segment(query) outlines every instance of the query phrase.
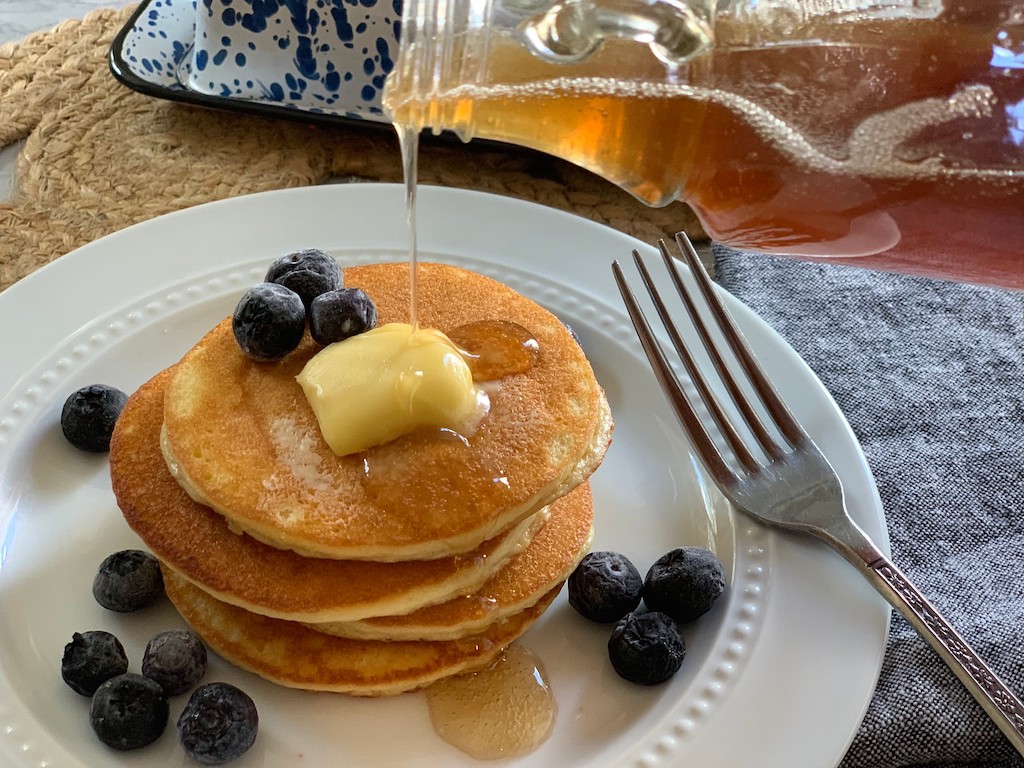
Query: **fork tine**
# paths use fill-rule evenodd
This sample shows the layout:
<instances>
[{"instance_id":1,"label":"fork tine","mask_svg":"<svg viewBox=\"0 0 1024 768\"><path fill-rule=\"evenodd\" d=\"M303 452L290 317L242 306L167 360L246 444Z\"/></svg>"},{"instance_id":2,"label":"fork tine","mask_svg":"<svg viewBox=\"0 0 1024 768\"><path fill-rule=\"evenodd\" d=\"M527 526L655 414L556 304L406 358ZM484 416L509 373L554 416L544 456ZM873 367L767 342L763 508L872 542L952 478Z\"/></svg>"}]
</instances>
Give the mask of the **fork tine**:
<instances>
[{"instance_id":1,"label":"fork tine","mask_svg":"<svg viewBox=\"0 0 1024 768\"><path fill-rule=\"evenodd\" d=\"M1007 738L1017 752L1024 756L1024 705L974 651L906 576L886 556L848 513L839 476L790 413L756 361L713 288L701 262L684 234L675 237L723 334L779 430L792 445L792 451L750 471L733 470L715 446L673 372L617 262L612 263L614 278L652 367L704 467L734 507L757 520L814 535L843 555L891 605L897 609L940 656ZM675 330L637 250L632 253L651 296L672 336ZM680 351L689 368L693 357ZM679 276L674 264L669 261L670 274ZM687 291L680 291L690 310ZM670 258L666 248L662 247L662 257ZM694 325L701 325L694 311Z\"/></svg>"},{"instance_id":2,"label":"fork tine","mask_svg":"<svg viewBox=\"0 0 1024 768\"><path fill-rule=\"evenodd\" d=\"M700 397L711 413L716 424L741 463L750 471L755 471L759 465L757 460L722 409L718 399L711 391L706 379L695 362L686 344L681 337L675 324L642 258L637 250L633 250L633 257L639 273L658 314L691 380L697 389ZM704 343L708 343L706 330L704 329L688 295L682 293L692 319L698 327ZM664 243L660 241L659 245L665 254Z\"/></svg>"},{"instance_id":3,"label":"fork tine","mask_svg":"<svg viewBox=\"0 0 1024 768\"><path fill-rule=\"evenodd\" d=\"M738 476L719 451L703 423L690 403L653 333L650 325L616 259L612 264L612 270L620 293L655 375L691 441L695 449L716 482L725 487L732 487L738 480Z\"/></svg>"},{"instance_id":4,"label":"fork tine","mask_svg":"<svg viewBox=\"0 0 1024 768\"><path fill-rule=\"evenodd\" d=\"M746 423L769 457L780 457L784 452L776 440L766 428L761 418L751 405L751 399L743 393L725 362L725 359L709 333L707 324L698 310L689 289L684 282L675 259L669 251L668 244L663 240L657 242L657 248L662 254L662 259L690 319L690 323L696 331L701 343L708 353L722 382ZM745 465L753 469L757 468L743 461ZM743 444L743 452L749 451ZM729 421L723 417L720 421Z\"/></svg>"},{"instance_id":5,"label":"fork tine","mask_svg":"<svg viewBox=\"0 0 1024 768\"><path fill-rule=\"evenodd\" d=\"M661 240L658 245L666 269L686 310L692 324L697 331L704 348L709 355L717 373L754 436L770 458L779 458L786 452L766 428L761 418L754 409L750 400L741 389L710 334L706 323L697 308L689 288L684 282L675 258L671 254L665 241ZM707 274L687 238L684 247L682 241L676 240L706 301L710 305L711 301L700 278L700 273ZM735 340L723 326L719 307L711 307L715 321L723 331L731 348ZM696 262L695 267L691 255ZM737 359L743 359L737 354Z\"/></svg>"},{"instance_id":6,"label":"fork tine","mask_svg":"<svg viewBox=\"0 0 1024 768\"><path fill-rule=\"evenodd\" d=\"M713 314L730 347L780 431L795 446L805 446L811 441L787 407L761 367L714 288L704 266L685 232L679 232L675 239L699 287L707 305ZM772 453L768 445L764 445L767 452ZM672 269L674 277L678 278L676 271Z\"/></svg>"}]
</instances>

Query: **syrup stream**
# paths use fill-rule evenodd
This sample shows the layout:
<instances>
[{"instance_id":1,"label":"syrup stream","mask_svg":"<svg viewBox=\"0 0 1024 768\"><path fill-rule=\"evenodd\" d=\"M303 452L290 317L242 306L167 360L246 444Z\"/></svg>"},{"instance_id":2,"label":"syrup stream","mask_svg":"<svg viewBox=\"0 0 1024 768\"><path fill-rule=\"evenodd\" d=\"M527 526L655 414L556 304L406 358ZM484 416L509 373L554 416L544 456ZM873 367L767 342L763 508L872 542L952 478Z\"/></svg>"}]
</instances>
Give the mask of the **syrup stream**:
<instances>
[{"instance_id":1,"label":"syrup stream","mask_svg":"<svg viewBox=\"0 0 1024 768\"><path fill-rule=\"evenodd\" d=\"M409 277L410 299L409 322L415 329L418 325L416 284L417 280L417 259L416 202L418 146L419 132L412 125L396 124L402 160L409 236Z\"/></svg>"}]
</instances>

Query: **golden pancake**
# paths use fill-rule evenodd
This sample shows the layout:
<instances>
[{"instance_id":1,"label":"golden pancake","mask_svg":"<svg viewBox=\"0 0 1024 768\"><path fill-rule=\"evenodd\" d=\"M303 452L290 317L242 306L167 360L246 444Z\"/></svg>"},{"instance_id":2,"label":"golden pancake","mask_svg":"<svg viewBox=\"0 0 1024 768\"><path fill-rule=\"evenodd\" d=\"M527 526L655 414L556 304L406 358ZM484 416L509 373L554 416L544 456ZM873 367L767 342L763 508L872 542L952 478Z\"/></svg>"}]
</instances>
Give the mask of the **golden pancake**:
<instances>
[{"instance_id":1,"label":"golden pancake","mask_svg":"<svg viewBox=\"0 0 1024 768\"><path fill-rule=\"evenodd\" d=\"M531 606L541 597L564 582L589 550L592 540L592 504L589 492L589 483L585 483L554 504L549 518L527 547L513 557L475 593L464 595L402 615L374 617L354 622L337 622L309 625L312 629L343 637L378 640L450 640L481 632L494 622L502 620Z\"/></svg>"},{"instance_id":2,"label":"golden pancake","mask_svg":"<svg viewBox=\"0 0 1024 768\"><path fill-rule=\"evenodd\" d=\"M434 559L473 549L585 481L602 460L613 428L607 402L588 361L568 330L554 315L511 289L482 275L447 265L421 264L417 272L418 317L420 324L448 332L474 322L500 320L520 324L539 342L539 358L528 370L487 383L491 409L472 435L464 440L445 430L419 430L358 454L339 457L330 451L295 376L317 349L308 336L298 350L277 363L256 363L240 353L227 319L202 339L176 366L166 393L162 445L168 465L179 482L195 499L228 518L237 527L267 543L317 557L380 560ZM378 305L379 324L409 320L409 265L398 263L346 269L345 285L364 289Z\"/></svg>"},{"instance_id":3,"label":"golden pancake","mask_svg":"<svg viewBox=\"0 0 1024 768\"><path fill-rule=\"evenodd\" d=\"M166 467L159 445L165 386L172 372L164 371L142 386L129 399L118 420L111 443L110 463L113 492L128 524L166 565L222 600L268 616L305 621L353 621L370 616L402 613L476 589L522 547L547 516L546 511L513 527L507 533L486 542L471 553L436 560L393 563L307 558L294 552L267 546L243 534L232 532L225 518L191 499L175 481Z\"/></svg>"},{"instance_id":4,"label":"golden pancake","mask_svg":"<svg viewBox=\"0 0 1024 768\"><path fill-rule=\"evenodd\" d=\"M390 642L345 639L314 631L301 624L257 615L219 601L167 569L164 576L168 596L185 620L202 638L209 648L228 661L281 685L310 690L342 692L362 696L385 696L419 688L446 676L475 669L493 661L502 650L529 628L556 596L557 590L549 592L533 607L494 624L485 633L460 640L441 642L412 641Z\"/></svg>"}]
</instances>

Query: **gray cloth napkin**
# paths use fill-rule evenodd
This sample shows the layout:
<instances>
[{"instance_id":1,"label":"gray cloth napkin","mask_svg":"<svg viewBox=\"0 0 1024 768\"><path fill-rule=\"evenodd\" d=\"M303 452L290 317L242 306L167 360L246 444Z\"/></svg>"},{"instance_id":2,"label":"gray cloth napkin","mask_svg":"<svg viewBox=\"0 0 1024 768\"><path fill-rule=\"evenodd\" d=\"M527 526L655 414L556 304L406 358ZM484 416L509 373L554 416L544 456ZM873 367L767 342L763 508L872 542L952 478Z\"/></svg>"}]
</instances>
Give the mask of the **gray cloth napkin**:
<instances>
[{"instance_id":1,"label":"gray cloth napkin","mask_svg":"<svg viewBox=\"0 0 1024 768\"><path fill-rule=\"evenodd\" d=\"M945 282L745 253L715 246L716 280L760 315L789 342L819 376L845 414L865 451L884 505L894 560L1018 695L1024 697L1024 307L1024 294ZM894 614L888 646L875 695L841 768L906 768L922 766L953 768L1022 768L1023 761L931 649L899 614Z\"/></svg>"}]
</instances>

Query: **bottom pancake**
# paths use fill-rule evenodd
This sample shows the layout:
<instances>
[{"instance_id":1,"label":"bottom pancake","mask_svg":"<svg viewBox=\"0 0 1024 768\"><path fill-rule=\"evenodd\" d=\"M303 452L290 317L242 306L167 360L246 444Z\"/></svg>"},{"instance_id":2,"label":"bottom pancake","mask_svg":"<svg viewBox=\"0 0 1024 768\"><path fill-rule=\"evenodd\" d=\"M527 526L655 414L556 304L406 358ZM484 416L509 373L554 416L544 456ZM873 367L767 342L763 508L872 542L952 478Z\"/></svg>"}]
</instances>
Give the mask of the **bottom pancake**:
<instances>
[{"instance_id":1,"label":"bottom pancake","mask_svg":"<svg viewBox=\"0 0 1024 768\"><path fill-rule=\"evenodd\" d=\"M352 622L309 623L312 629L343 637L373 640L452 640L485 631L489 625L529 608L551 590L559 587L569 576L589 550L593 536L593 508L588 481L552 505L552 514L527 547L514 556L476 592L467 594L402 615L374 617Z\"/></svg>"},{"instance_id":2,"label":"bottom pancake","mask_svg":"<svg viewBox=\"0 0 1024 768\"><path fill-rule=\"evenodd\" d=\"M169 598L185 620L202 638L209 648L231 663L284 686L309 690L339 692L362 696L386 696L421 688L441 678L479 668L493 661L504 648L525 632L552 602L559 589L552 590L531 608L495 623L484 633L460 640L431 642L423 641L388 642L339 638L312 630L302 624L258 615L219 601L168 569L164 569L165 586Z\"/></svg>"}]
</instances>

